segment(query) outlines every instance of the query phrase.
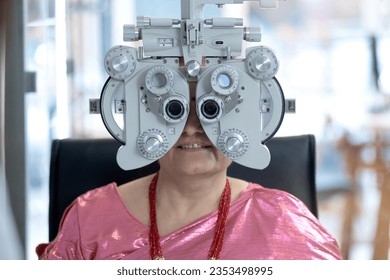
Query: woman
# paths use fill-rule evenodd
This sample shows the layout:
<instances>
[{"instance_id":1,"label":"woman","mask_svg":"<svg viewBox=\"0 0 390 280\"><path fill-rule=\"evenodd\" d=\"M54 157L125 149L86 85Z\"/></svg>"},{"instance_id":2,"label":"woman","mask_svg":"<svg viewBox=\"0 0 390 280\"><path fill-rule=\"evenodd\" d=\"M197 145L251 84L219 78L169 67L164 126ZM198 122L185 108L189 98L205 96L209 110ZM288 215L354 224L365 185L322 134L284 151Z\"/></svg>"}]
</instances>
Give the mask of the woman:
<instances>
[{"instance_id":1,"label":"woman","mask_svg":"<svg viewBox=\"0 0 390 280\"><path fill-rule=\"evenodd\" d=\"M196 114L194 97L192 97L189 117L181 137L171 150L160 159L160 169L158 173L117 187L115 183L90 191L76 199L65 212L57 238L49 244L42 244L37 247L37 253L40 259L341 259L341 253L334 238L321 225L301 201L287 193L277 190L266 188L234 178L227 178L227 169L231 162L207 138ZM191 96L195 96L195 86L191 84Z\"/></svg>"}]
</instances>

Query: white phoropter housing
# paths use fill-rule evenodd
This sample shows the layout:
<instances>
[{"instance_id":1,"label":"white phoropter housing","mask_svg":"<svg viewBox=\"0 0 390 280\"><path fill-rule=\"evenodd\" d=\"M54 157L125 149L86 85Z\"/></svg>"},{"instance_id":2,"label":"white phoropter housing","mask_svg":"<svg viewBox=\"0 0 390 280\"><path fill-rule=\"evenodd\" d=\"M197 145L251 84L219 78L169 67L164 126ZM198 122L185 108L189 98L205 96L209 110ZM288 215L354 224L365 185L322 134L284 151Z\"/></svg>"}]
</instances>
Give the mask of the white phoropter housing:
<instances>
[{"instance_id":1,"label":"white phoropter housing","mask_svg":"<svg viewBox=\"0 0 390 280\"><path fill-rule=\"evenodd\" d=\"M103 87L100 99L91 101L91 108L100 108L99 112L107 129L114 138L123 144L118 150L117 159L119 166L125 170L135 169L146 165L160 158L175 144L182 133L189 114L190 92L188 81L196 81L196 109L202 126L210 141L225 155L238 163L252 168L263 169L270 163L270 153L265 144L277 131L281 124L286 111L294 111L294 106L285 106L286 102L281 88L275 77L279 67L278 61L273 51L265 46L257 46L246 49L245 59L237 58L241 55L242 41L259 42L261 38L260 28L244 28L242 19L230 18L222 18L202 19L203 8L205 4L215 4L219 5L243 3L244 0L181 0L182 19L173 19L138 17L137 25L124 25L124 41L143 41L143 46L137 49L129 46L115 46L107 52L104 62L106 71L110 76ZM264 8L276 8L278 1L259 0L260 6Z\"/></svg>"}]
</instances>

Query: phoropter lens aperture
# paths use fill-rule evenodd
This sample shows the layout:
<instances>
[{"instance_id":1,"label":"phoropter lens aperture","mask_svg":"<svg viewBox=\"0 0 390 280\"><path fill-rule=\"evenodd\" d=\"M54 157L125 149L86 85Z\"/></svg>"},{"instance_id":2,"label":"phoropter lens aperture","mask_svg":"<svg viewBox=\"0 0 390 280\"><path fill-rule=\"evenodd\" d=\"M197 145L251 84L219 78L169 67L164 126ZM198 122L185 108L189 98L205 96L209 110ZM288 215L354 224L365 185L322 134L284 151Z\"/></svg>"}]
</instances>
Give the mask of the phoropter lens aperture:
<instances>
[{"instance_id":1,"label":"phoropter lens aperture","mask_svg":"<svg viewBox=\"0 0 390 280\"><path fill-rule=\"evenodd\" d=\"M169 117L170 118L176 120L180 119L184 114L185 112L185 108L183 104L178 100L172 100L168 102L165 109L166 113Z\"/></svg>"},{"instance_id":2,"label":"phoropter lens aperture","mask_svg":"<svg viewBox=\"0 0 390 280\"><path fill-rule=\"evenodd\" d=\"M216 118L219 114L220 110L220 108L217 102L213 100L207 100L202 104L201 108L201 112L204 117L208 119L212 119Z\"/></svg>"}]
</instances>

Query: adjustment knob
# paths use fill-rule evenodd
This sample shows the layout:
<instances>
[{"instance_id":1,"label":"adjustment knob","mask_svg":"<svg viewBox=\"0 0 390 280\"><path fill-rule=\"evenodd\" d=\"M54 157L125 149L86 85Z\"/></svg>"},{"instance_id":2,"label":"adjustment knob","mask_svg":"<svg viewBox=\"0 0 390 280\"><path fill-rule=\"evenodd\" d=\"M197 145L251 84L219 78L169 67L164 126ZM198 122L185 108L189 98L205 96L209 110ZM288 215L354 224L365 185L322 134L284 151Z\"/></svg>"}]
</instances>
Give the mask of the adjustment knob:
<instances>
[{"instance_id":1,"label":"adjustment knob","mask_svg":"<svg viewBox=\"0 0 390 280\"><path fill-rule=\"evenodd\" d=\"M111 67L113 72L118 73L122 72L126 70L129 64L129 63L126 57L122 56L116 56L115 58L114 56L110 62L112 67Z\"/></svg>"},{"instance_id":2,"label":"adjustment knob","mask_svg":"<svg viewBox=\"0 0 390 280\"><path fill-rule=\"evenodd\" d=\"M243 156L247 151L249 144L248 138L241 130L237 129L230 129L225 131L219 136L218 141L218 147L221 152L230 159L235 160Z\"/></svg>"},{"instance_id":3,"label":"adjustment knob","mask_svg":"<svg viewBox=\"0 0 390 280\"><path fill-rule=\"evenodd\" d=\"M125 42L128 41L137 41L141 39L139 28L133 25L127 24L126 23L123 27L123 39Z\"/></svg>"},{"instance_id":4,"label":"adjustment knob","mask_svg":"<svg viewBox=\"0 0 390 280\"><path fill-rule=\"evenodd\" d=\"M234 134L233 135L229 135L227 141L226 139L225 147L228 152L232 153L236 153L240 152L243 148L243 138L240 136L242 135Z\"/></svg>"},{"instance_id":5,"label":"adjustment knob","mask_svg":"<svg viewBox=\"0 0 390 280\"><path fill-rule=\"evenodd\" d=\"M261 42L261 29L258 27L245 27L244 30L244 35L243 39L249 42Z\"/></svg>"},{"instance_id":6,"label":"adjustment knob","mask_svg":"<svg viewBox=\"0 0 390 280\"><path fill-rule=\"evenodd\" d=\"M277 72L279 67L279 63L274 53L271 49L267 47L261 46L250 51L246 58L246 67L249 73L253 78L263 80L268 80L274 77Z\"/></svg>"},{"instance_id":7,"label":"adjustment knob","mask_svg":"<svg viewBox=\"0 0 390 280\"><path fill-rule=\"evenodd\" d=\"M158 152L161 148L162 144L162 138L160 137L151 136L147 138L144 144L144 146L145 150L149 153L154 153Z\"/></svg>"},{"instance_id":8,"label":"adjustment knob","mask_svg":"<svg viewBox=\"0 0 390 280\"><path fill-rule=\"evenodd\" d=\"M201 68L201 66L199 62L195 60L191 60L186 64L186 68L187 74L191 77L195 77L199 75Z\"/></svg>"},{"instance_id":9,"label":"adjustment knob","mask_svg":"<svg viewBox=\"0 0 390 280\"><path fill-rule=\"evenodd\" d=\"M157 129L150 129L142 133L138 138L138 148L141 153L145 158L154 160L159 158L165 154L168 150L168 142L167 138L163 132Z\"/></svg>"},{"instance_id":10,"label":"adjustment knob","mask_svg":"<svg viewBox=\"0 0 390 280\"><path fill-rule=\"evenodd\" d=\"M136 59L134 55L134 49L130 47L122 46L117 46L110 49L107 53L104 60L105 62L104 64L106 71L113 79L122 80L130 76L134 73L136 66Z\"/></svg>"}]
</instances>

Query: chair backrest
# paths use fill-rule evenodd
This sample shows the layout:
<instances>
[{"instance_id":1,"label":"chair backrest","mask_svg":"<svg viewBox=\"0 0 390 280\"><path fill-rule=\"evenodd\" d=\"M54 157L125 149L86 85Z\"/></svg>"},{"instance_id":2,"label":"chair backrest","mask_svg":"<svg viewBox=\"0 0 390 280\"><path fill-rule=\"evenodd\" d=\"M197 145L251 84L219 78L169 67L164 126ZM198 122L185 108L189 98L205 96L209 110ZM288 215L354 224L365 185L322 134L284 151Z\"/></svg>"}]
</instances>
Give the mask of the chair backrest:
<instances>
[{"instance_id":1,"label":"chair backrest","mask_svg":"<svg viewBox=\"0 0 390 280\"><path fill-rule=\"evenodd\" d=\"M113 182L119 185L134 179L156 172L159 168L157 162L136 170L124 171L117 165L116 156L120 143L112 139L64 139L62 140L53 140L51 152L50 175L49 187L50 191L49 214L49 241L55 238L62 215L66 207L79 195L91 189ZM228 170L228 175L249 181L258 183L266 187L279 189L289 192L302 200L313 213L317 216L317 206L315 182L315 139L313 135L300 135L302 136L276 137L272 138L267 144L271 153L271 163L265 170L256 170L233 163Z\"/></svg>"}]
</instances>

